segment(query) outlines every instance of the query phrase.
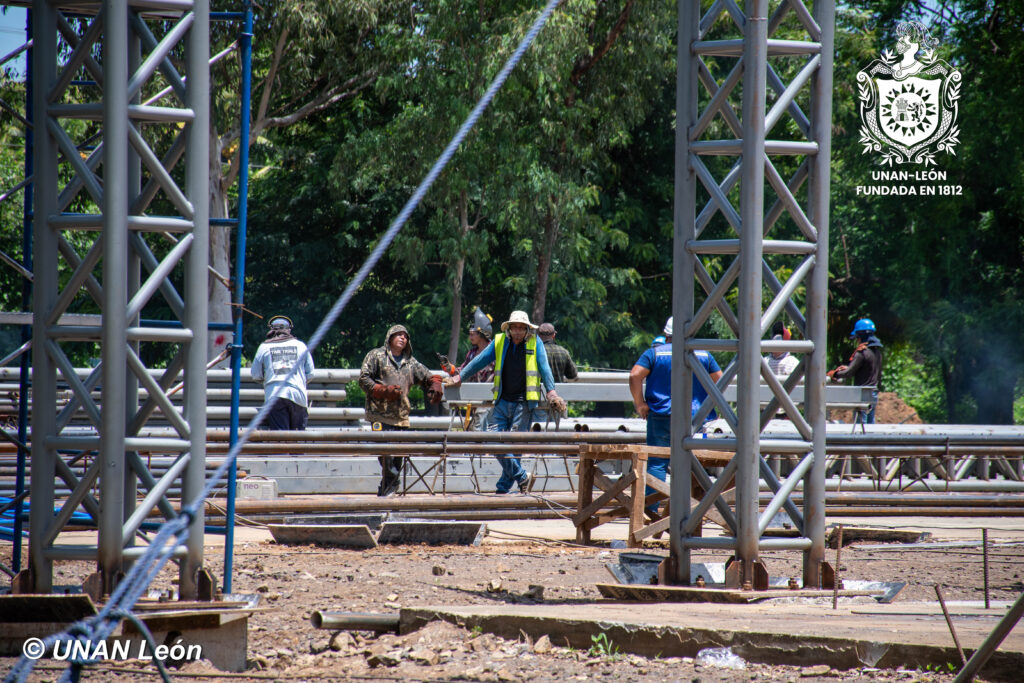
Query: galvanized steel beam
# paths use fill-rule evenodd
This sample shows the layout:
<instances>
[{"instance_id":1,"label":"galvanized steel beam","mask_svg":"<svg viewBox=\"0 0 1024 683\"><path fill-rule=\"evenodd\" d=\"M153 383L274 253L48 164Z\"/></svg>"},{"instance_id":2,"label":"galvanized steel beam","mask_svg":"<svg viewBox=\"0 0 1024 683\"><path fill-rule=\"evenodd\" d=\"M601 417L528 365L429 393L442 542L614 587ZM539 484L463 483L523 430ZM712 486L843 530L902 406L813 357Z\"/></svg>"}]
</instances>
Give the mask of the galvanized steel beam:
<instances>
[{"instance_id":1,"label":"galvanized steel beam","mask_svg":"<svg viewBox=\"0 0 1024 683\"><path fill-rule=\"evenodd\" d=\"M762 454L779 451L801 456L801 463L785 482L773 478L773 510L787 509L804 536L783 545L804 551L804 585L819 584L824 557L825 403L825 368L831 82L834 14L834 0L815 2L811 10L800 0L780 3L769 18L769 0L748 0L744 11L732 2L715 2L702 17L700 0L680 0L678 36L673 313L678 336L673 345L673 374L672 465L673 470L670 581L688 583L690 548L713 546L731 552L740 563L739 584L754 583L758 551L766 547L762 534L769 519L758 517L759 479L769 468ZM691 455L697 448L736 450L735 535L710 542L689 536L697 527L689 517L690 474L705 474ZM771 350L785 350L803 357L796 376L782 382L771 376L762 356ZM693 355L698 351L735 353L717 387ZM726 420L735 434L725 440L693 438L713 406ZM804 340L781 343L761 340L783 311L792 318ZM764 438L762 431L780 406L791 416L798 439ZM769 134L787 117L806 139L769 139ZM699 333L716 314L733 338L709 339ZM691 382L700 381L710 396L691 419ZM805 156L787 180L775 155ZM801 486L806 492L803 514L799 514L790 497ZM782 261L791 265L788 280L780 281L773 272ZM807 286L807 296L803 310L792 298L800 286ZM800 108L800 94L810 87L810 116ZM766 212L766 186L777 198ZM796 193L807 180L807 198L802 201ZM708 268L705 259L719 258L718 268ZM769 86L776 95L770 110L767 103ZM734 394L722 392L735 376ZM784 40L775 35L783 25L789 33ZM730 170L720 179L714 176L719 168ZM790 40L802 30L806 39ZM773 297L766 307L762 303L767 293ZM717 282L710 273L722 272ZM736 300L736 311L726 302Z\"/></svg>"},{"instance_id":2,"label":"galvanized steel beam","mask_svg":"<svg viewBox=\"0 0 1024 683\"><path fill-rule=\"evenodd\" d=\"M137 526L154 507L173 515L166 493L178 482L186 495L197 495L204 482L205 455L208 220L209 1L174 1L173 12L154 19L163 37L153 37L150 1L76 3L73 20L58 6L39 0L33 3L33 127L35 131L33 236L36 250L34 320L48 321L33 328L32 498L31 537L33 564L26 586L41 593L52 589L53 562L82 556L96 559L99 591L108 594L139 549L132 549ZM179 417L169 395L180 365L172 363L171 377L150 374L138 349L142 342L175 344L184 363L183 417ZM79 503L93 516L98 529L96 542L68 553L53 546ZM193 521L188 547L172 551L181 557L181 597L194 598L194 574L202 564L202 515ZM158 291L180 317L180 330L143 327L143 311ZM138 471L138 452L182 452L186 456L158 479ZM102 354L99 367L83 375L68 362L71 344L98 343ZM152 107L142 104L141 94L158 79L169 80L181 99L173 106ZM172 171L181 153L153 149L151 140L185 138L186 187L179 187ZM94 450L98 457L88 475L78 480L60 450ZM169 414L178 438L138 435L156 409ZM146 233L167 228L183 235L158 262ZM65 314L83 299L99 307L100 315L76 324ZM184 87L166 56L184 40L187 67ZM84 258L63 233L74 230L98 233ZM54 515L54 478L63 479L72 490L60 515ZM147 216L157 192L162 192L177 215ZM92 436L68 429L73 416L83 410L96 430ZM180 265L185 271L186 295L180 298L169 277ZM85 137L101 140L85 159L79 152ZM58 271L62 258L72 271L61 292ZM146 400L140 407L139 383L146 387ZM173 135L149 135L149 130L163 128ZM98 503L88 493L94 484L100 491ZM137 502L140 480L147 497ZM58 392L71 394L66 406ZM102 61L90 56L101 49ZM94 271L102 262L102 278ZM187 122L179 135L177 123Z\"/></svg>"}]
</instances>

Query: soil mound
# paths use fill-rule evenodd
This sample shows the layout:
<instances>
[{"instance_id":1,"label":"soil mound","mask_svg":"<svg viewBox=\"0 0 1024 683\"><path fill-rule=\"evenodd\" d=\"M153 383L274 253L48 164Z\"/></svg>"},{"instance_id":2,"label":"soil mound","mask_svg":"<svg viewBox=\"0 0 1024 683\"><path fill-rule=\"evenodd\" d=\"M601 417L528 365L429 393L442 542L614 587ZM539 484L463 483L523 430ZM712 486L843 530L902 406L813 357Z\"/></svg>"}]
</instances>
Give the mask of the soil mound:
<instances>
[{"instance_id":1,"label":"soil mound","mask_svg":"<svg viewBox=\"0 0 1024 683\"><path fill-rule=\"evenodd\" d=\"M880 392L876 412L876 423L895 424L922 424L923 422L915 410L898 396L895 392ZM835 409L828 411L827 420L848 423L853 423L853 409Z\"/></svg>"}]
</instances>

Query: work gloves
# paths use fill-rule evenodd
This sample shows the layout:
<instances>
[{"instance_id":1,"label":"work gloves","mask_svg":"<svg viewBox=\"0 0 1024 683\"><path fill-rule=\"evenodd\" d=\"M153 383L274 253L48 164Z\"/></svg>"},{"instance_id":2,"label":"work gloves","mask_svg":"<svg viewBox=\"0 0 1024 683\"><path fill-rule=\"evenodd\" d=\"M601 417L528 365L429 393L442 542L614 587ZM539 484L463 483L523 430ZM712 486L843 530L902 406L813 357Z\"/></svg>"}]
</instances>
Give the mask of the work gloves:
<instances>
[{"instance_id":1,"label":"work gloves","mask_svg":"<svg viewBox=\"0 0 1024 683\"><path fill-rule=\"evenodd\" d=\"M833 381L842 381L837 379L833 376L837 372L843 372L847 370L848 366L844 365L840 365L840 366L834 369L827 372L826 374L828 378Z\"/></svg>"},{"instance_id":2,"label":"work gloves","mask_svg":"<svg viewBox=\"0 0 1024 683\"><path fill-rule=\"evenodd\" d=\"M560 414L565 412L567 406L565 401L553 390L547 392L547 399L550 410Z\"/></svg>"},{"instance_id":3,"label":"work gloves","mask_svg":"<svg viewBox=\"0 0 1024 683\"><path fill-rule=\"evenodd\" d=\"M439 375L432 375L430 379L430 386L426 393L427 398L431 404L436 404L442 401L444 394L442 377Z\"/></svg>"},{"instance_id":4,"label":"work gloves","mask_svg":"<svg viewBox=\"0 0 1024 683\"><path fill-rule=\"evenodd\" d=\"M400 385L391 384L391 385L375 384L370 393L371 397L378 400L398 400L402 395L402 389Z\"/></svg>"}]
</instances>

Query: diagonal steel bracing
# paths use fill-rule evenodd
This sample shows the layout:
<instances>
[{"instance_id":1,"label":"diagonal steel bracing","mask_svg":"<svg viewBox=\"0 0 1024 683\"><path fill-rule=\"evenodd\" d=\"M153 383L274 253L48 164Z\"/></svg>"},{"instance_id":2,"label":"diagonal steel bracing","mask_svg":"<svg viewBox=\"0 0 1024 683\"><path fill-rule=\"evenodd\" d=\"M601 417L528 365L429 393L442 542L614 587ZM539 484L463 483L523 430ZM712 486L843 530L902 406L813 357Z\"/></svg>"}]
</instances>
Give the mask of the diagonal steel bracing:
<instances>
[{"instance_id":1,"label":"diagonal steel bracing","mask_svg":"<svg viewBox=\"0 0 1024 683\"><path fill-rule=\"evenodd\" d=\"M33 127L37 132L34 149L35 255L34 317L33 346L31 565L15 583L19 590L51 591L54 562L66 559L95 559L98 572L87 583L93 593L108 594L135 555L141 522L156 508L167 518L175 514L166 493L179 481L183 497L195 495L202 489L205 465L208 229L209 0L76 2L67 12L59 3L33 2ZM186 545L172 551L179 564L180 595L187 600L197 598L197 573L202 567L202 516L198 516ZM92 516L99 530L92 542L70 546L61 540L65 525L79 507ZM159 480L145 468L143 454L170 453L179 459ZM173 426L178 438L150 438L142 431L152 414L159 413ZM142 314L154 306L177 321L178 327L145 327ZM72 359L99 352L99 365L87 376L77 376ZM69 312L98 314L99 325L61 324L62 315ZM64 481L73 491L60 508L54 498L54 481ZM161 376L150 373L145 358L173 358ZM184 412L176 410L168 394L183 378ZM58 414L60 382L70 388L71 398ZM86 475L76 479L68 462L85 459ZM75 415L85 415L92 429L70 426ZM145 100L160 92L161 107ZM140 385L149 398L140 401Z\"/></svg>"},{"instance_id":2,"label":"diagonal steel bracing","mask_svg":"<svg viewBox=\"0 0 1024 683\"><path fill-rule=\"evenodd\" d=\"M742 9L732 0L679 0L673 315L682 337L673 345L673 363L684 370L673 377L673 405L684 407L672 415L672 535L668 577L676 583L688 584L692 549L728 550L737 561L727 580L737 587L764 581L758 552L768 547L797 549L804 553L804 585L817 587L828 573L824 563L824 391L828 224L828 198L834 5L831 0L748 0ZM733 450L736 456L724 473L714 480L693 457L693 449ZM712 507L729 509L727 538L699 538L700 517ZM797 353L801 363L785 380L773 376L764 355L771 350ZM767 439L760 432L780 408L790 418L799 436L791 439ZM771 517L784 509L802 536L795 539L764 539ZM720 439L697 438L712 407L725 419L734 436ZM797 466L787 479L779 480L765 461L765 452L797 455ZM717 385L695 357L697 350L730 355ZM766 341L771 325L786 316L796 329L794 340ZM767 509L759 512L757 492L763 477L775 494ZM693 416L689 412L695 380L710 394ZM695 508L690 510L690 477L707 492ZM734 412L726 402L721 389L734 381L738 392ZM789 394L803 381L806 398L802 411ZM761 383L770 388L773 398L763 411L758 400ZM789 498L802 482L805 502L802 511ZM729 492L726 480L735 476L735 492Z\"/></svg>"}]
</instances>

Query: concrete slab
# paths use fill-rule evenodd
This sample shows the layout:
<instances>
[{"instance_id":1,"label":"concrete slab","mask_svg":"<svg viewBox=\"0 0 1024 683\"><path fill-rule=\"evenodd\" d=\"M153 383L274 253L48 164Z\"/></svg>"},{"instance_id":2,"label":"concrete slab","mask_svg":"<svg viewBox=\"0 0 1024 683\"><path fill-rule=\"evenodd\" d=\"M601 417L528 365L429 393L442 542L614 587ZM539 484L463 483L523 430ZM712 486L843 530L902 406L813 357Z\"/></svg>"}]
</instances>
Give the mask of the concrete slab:
<instances>
[{"instance_id":1,"label":"concrete slab","mask_svg":"<svg viewBox=\"0 0 1024 683\"><path fill-rule=\"evenodd\" d=\"M592 637L602 633L622 651L649 656L694 656L704 647L729 647L747 661L805 666L825 664L837 669L866 667L922 669L960 662L940 609L935 613L909 613L917 603L901 603L890 610L881 605L842 606L832 611L830 599L824 604L787 604L784 610L773 604L623 603L613 601L572 605L570 619L564 604L534 605L431 606L401 609L401 633L408 633L430 621L443 620L516 640L523 632L536 639L547 634L553 643L585 650L592 645ZM1024 629L1018 628L1010 633L981 673L988 680L1017 680L1024 665ZM990 614L954 621L960 641L967 653L981 645L1006 609L989 610Z\"/></svg>"},{"instance_id":2,"label":"concrete slab","mask_svg":"<svg viewBox=\"0 0 1024 683\"><path fill-rule=\"evenodd\" d=\"M385 522L382 526L377 542L382 545L387 544L465 545L479 545L487 531L487 525L474 522L449 522L404 521L400 522Z\"/></svg>"},{"instance_id":3,"label":"concrete slab","mask_svg":"<svg viewBox=\"0 0 1024 683\"><path fill-rule=\"evenodd\" d=\"M333 514L298 516L289 516L287 523L302 525L321 525L325 524L344 525L365 525L373 531L378 531L383 523L391 513L367 513Z\"/></svg>"},{"instance_id":4,"label":"concrete slab","mask_svg":"<svg viewBox=\"0 0 1024 683\"><path fill-rule=\"evenodd\" d=\"M602 597L624 600L648 602L662 602L747 603L779 598L831 598L833 594L832 590L778 589L773 590L745 591L737 589L670 586L607 584L595 584ZM869 590L839 590L838 597L879 597L883 595L883 590L867 589Z\"/></svg>"},{"instance_id":5,"label":"concrete slab","mask_svg":"<svg viewBox=\"0 0 1024 683\"><path fill-rule=\"evenodd\" d=\"M301 525L292 525L269 525L268 527L276 542L280 544L319 544L340 547L359 549L369 549L377 547L377 542L374 538L368 526L356 524L350 525L341 524Z\"/></svg>"}]
</instances>

